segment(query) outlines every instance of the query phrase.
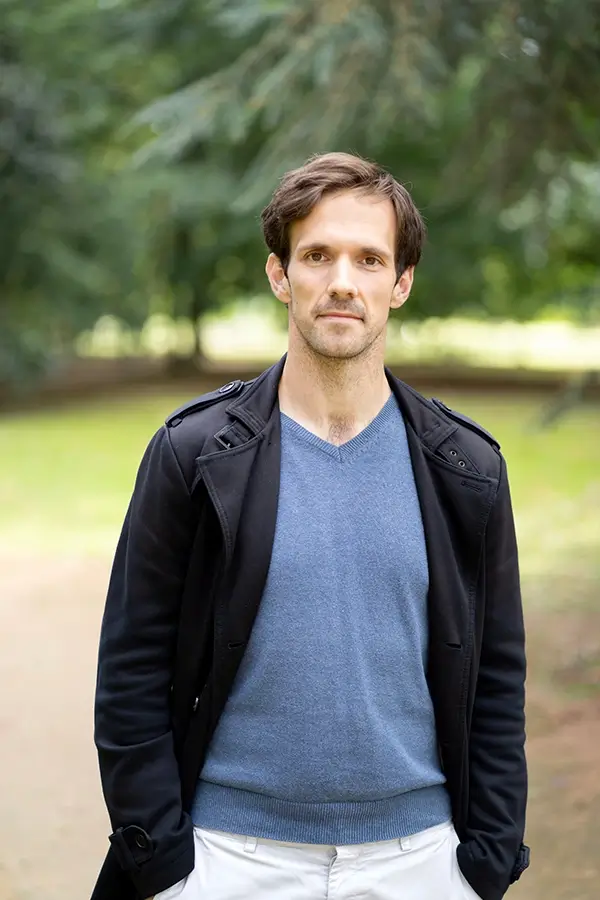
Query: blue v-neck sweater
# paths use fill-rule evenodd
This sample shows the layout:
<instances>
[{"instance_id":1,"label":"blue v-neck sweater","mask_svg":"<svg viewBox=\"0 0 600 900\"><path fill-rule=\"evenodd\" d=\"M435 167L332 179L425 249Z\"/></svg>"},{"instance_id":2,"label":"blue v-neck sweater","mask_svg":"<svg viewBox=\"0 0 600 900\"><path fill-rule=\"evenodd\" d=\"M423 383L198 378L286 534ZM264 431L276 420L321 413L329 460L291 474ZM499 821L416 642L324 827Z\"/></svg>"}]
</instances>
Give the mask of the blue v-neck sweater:
<instances>
[{"instance_id":1,"label":"blue v-neck sweater","mask_svg":"<svg viewBox=\"0 0 600 900\"><path fill-rule=\"evenodd\" d=\"M403 417L393 395L370 425L356 437L339 447L328 443L282 414L280 497L270 569L255 624L229 698L210 745L197 788L192 817L197 826L283 841L339 845L392 839L413 834L450 818L450 804L438 755L433 709L426 680L428 630L427 609L428 571L424 534Z\"/></svg>"}]
</instances>

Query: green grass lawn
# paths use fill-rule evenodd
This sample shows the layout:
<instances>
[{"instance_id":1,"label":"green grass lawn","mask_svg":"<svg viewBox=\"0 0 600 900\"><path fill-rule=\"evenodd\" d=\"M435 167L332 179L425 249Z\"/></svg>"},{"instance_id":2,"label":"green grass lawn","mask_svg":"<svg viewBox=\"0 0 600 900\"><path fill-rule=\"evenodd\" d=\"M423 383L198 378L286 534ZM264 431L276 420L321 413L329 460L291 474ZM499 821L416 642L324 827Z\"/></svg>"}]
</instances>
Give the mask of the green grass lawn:
<instances>
[{"instance_id":1,"label":"green grass lawn","mask_svg":"<svg viewBox=\"0 0 600 900\"><path fill-rule=\"evenodd\" d=\"M152 434L169 412L188 397L162 391L137 393L123 392L108 400L90 400L84 404L40 412L6 416L0 419L0 539L3 550L35 550L44 553L112 553L142 452ZM592 565L600 546L600 415L597 407L589 406L577 409L549 431L539 432L531 427L540 408L540 400L529 398L446 393L442 398L450 405L476 418L498 437L508 461L520 542L523 574L532 581L561 566L574 567Z\"/></svg>"},{"instance_id":2,"label":"green grass lawn","mask_svg":"<svg viewBox=\"0 0 600 900\"><path fill-rule=\"evenodd\" d=\"M583 579L586 585L584 592L589 595L589 581L600 577L600 408L591 404L577 408L548 430L540 431L536 426L543 400L510 395L486 397L482 396L449 394L443 398L449 405L466 413L484 425L499 441L507 461L520 548L521 568L530 601L537 597L545 604L549 603L548 587L557 579L563 581L570 576L579 583ZM551 590L558 604L567 598Z\"/></svg>"}]
</instances>

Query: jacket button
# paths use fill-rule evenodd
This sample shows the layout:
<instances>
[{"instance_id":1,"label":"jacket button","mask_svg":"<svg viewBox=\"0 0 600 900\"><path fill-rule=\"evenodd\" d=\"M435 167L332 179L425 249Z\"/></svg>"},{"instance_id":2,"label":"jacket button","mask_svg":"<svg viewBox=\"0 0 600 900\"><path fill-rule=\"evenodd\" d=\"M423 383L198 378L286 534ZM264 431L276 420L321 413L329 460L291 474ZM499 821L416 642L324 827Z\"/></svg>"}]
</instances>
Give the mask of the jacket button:
<instances>
[{"instance_id":1,"label":"jacket button","mask_svg":"<svg viewBox=\"0 0 600 900\"><path fill-rule=\"evenodd\" d=\"M230 392L237 387L238 381L234 380L221 387L218 392L221 394L224 394Z\"/></svg>"},{"instance_id":2,"label":"jacket button","mask_svg":"<svg viewBox=\"0 0 600 900\"><path fill-rule=\"evenodd\" d=\"M146 849L148 845L148 843L144 835L138 834L135 838L135 842L137 846L141 849Z\"/></svg>"}]
</instances>

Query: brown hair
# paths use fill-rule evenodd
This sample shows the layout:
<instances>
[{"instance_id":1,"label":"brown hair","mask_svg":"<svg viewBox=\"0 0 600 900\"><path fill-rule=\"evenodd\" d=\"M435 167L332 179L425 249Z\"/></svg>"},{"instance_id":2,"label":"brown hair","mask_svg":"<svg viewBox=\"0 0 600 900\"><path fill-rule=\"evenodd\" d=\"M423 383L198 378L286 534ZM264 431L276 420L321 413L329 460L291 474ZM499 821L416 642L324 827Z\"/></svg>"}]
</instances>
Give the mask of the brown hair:
<instances>
[{"instance_id":1,"label":"brown hair","mask_svg":"<svg viewBox=\"0 0 600 900\"><path fill-rule=\"evenodd\" d=\"M355 155L344 153L328 153L310 157L302 167L288 172L282 178L269 203L261 215L264 238L269 250L277 256L287 271L290 256L289 233L290 224L309 215L324 196L341 190L356 190L391 199L395 210L398 224L395 255L396 269L398 278L407 267L416 266L420 259L426 233L425 224L407 189L387 171L377 164Z\"/></svg>"}]
</instances>

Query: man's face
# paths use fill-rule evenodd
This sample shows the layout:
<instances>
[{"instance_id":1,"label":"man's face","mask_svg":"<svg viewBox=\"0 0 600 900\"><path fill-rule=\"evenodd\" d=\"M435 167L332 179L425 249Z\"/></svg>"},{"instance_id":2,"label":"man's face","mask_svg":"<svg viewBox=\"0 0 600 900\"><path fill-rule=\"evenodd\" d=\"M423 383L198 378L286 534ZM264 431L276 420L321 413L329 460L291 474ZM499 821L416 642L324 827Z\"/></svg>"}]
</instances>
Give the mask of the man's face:
<instances>
[{"instance_id":1,"label":"man's face","mask_svg":"<svg viewBox=\"0 0 600 900\"><path fill-rule=\"evenodd\" d=\"M391 308L399 308L408 297L412 283L413 270L409 269L397 280L395 265L396 218L393 204L387 199L354 191L344 191L324 198L307 217L292 224L290 231L290 259L286 278L279 260L272 253L267 263L267 272L274 294L289 307L290 347L299 340L320 356L332 359L351 359L359 356L379 343L384 350L386 326Z\"/></svg>"}]
</instances>

